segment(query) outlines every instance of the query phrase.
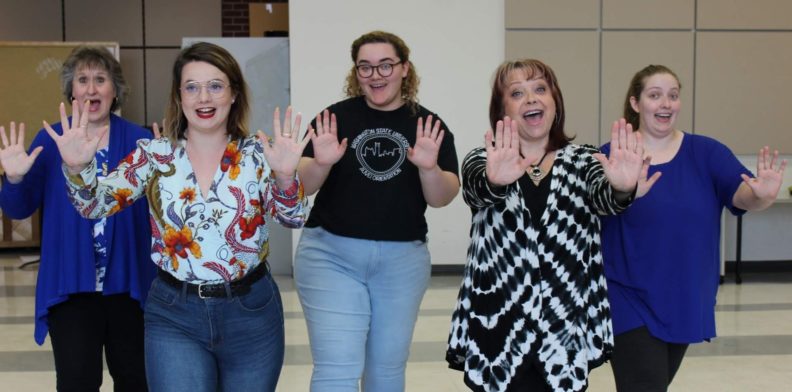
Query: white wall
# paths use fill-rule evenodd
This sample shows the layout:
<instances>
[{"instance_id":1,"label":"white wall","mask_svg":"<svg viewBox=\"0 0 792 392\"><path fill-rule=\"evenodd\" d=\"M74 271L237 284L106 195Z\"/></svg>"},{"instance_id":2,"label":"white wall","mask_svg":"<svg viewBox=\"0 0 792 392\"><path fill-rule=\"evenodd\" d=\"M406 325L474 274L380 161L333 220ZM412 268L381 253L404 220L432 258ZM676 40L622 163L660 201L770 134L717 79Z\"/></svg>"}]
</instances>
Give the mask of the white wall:
<instances>
[{"instance_id":1,"label":"white wall","mask_svg":"<svg viewBox=\"0 0 792 392\"><path fill-rule=\"evenodd\" d=\"M291 87L292 105L309 119L328 105L341 99L344 79L351 66L350 47L353 40L368 31L385 30L399 35L410 47L412 60L421 78L419 97L420 103L441 116L454 135L460 163L465 154L473 148L482 144L484 131L488 128L488 109L491 77L495 69L504 59L504 0L487 1L475 0L402 0L398 1L364 0L325 1L291 0L289 5L291 56ZM429 209L427 216L429 223L429 243L433 264L464 264L471 215L460 196L450 205L441 209Z\"/></svg>"}]
</instances>

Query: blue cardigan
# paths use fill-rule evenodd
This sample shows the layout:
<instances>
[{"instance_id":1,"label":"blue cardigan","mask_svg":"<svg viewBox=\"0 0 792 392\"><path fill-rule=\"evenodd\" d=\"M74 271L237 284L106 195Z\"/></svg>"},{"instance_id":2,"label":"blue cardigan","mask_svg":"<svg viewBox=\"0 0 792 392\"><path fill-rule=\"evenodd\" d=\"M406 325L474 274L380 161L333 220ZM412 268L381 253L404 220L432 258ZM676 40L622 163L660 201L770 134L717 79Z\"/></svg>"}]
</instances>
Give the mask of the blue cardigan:
<instances>
[{"instance_id":1,"label":"blue cardigan","mask_svg":"<svg viewBox=\"0 0 792 392\"><path fill-rule=\"evenodd\" d=\"M40 208L42 218L41 259L36 290L35 328L34 337L39 345L43 344L48 332L47 316L49 308L68 299L69 294L96 291L96 272L94 250L93 221L81 217L68 199L60 154L55 143L43 128L34 139L29 151L43 145L43 150L34 163L30 171L19 184L10 184L4 176L0 197L0 207L7 216L16 219L24 219ZM104 282L104 295L129 293L131 297L139 301L142 306L157 270L150 257L151 237L148 207L145 199L140 199L131 206L108 218L105 230L109 259ZM111 114L109 146L109 161L114 168L117 163L135 148L137 140L151 138L151 134L143 128ZM52 127L58 134L62 133L61 124L56 124Z\"/></svg>"}]
</instances>

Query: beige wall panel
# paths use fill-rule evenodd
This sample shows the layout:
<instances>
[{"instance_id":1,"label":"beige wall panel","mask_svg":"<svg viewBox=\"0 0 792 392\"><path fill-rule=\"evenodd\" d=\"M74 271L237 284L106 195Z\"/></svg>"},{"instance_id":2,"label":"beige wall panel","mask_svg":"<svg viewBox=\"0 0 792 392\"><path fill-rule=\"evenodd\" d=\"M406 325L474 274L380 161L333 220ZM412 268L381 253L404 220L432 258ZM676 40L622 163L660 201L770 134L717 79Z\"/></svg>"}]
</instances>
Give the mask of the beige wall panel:
<instances>
[{"instance_id":1,"label":"beige wall panel","mask_svg":"<svg viewBox=\"0 0 792 392\"><path fill-rule=\"evenodd\" d=\"M43 41L62 41L61 0L28 0L24 1L12 0L0 0L0 40Z\"/></svg>"},{"instance_id":2,"label":"beige wall panel","mask_svg":"<svg viewBox=\"0 0 792 392\"><path fill-rule=\"evenodd\" d=\"M181 46L182 37L218 37L222 36L221 0L170 0L166 1L152 0L145 0L146 36L146 44L150 46Z\"/></svg>"},{"instance_id":3,"label":"beige wall panel","mask_svg":"<svg viewBox=\"0 0 792 392\"><path fill-rule=\"evenodd\" d=\"M599 45L597 31L568 31L562 32L540 31L513 31L506 33L506 59L527 58L536 58L548 64L555 72L565 100L566 118L566 131L568 135L577 135L575 143L599 144L597 125L598 121L598 52Z\"/></svg>"},{"instance_id":4,"label":"beige wall panel","mask_svg":"<svg viewBox=\"0 0 792 392\"><path fill-rule=\"evenodd\" d=\"M530 28L599 28L600 0L505 0L505 25L506 29Z\"/></svg>"},{"instance_id":5,"label":"beige wall panel","mask_svg":"<svg viewBox=\"0 0 792 392\"><path fill-rule=\"evenodd\" d=\"M145 123L149 124L154 121L161 123L165 110L170 91L171 81L171 72L173 64L180 50L178 49L147 49L146 54L146 60L147 78L146 83L147 89L147 103L148 117Z\"/></svg>"},{"instance_id":6,"label":"beige wall panel","mask_svg":"<svg viewBox=\"0 0 792 392\"><path fill-rule=\"evenodd\" d=\"M122 46L139 46L143 44L142 19L142 3L138 1L79 0L81 1L69 1L65 2L66 27L66 41L109 41L118 42Z\"/></svg>"},{"instance_id":7,"label":"beige wall panel","mask_svg":"<svg viewBox=\"0 0 792 392\"><path fill-rule=\"evenodd\" d=\"M120 54L120 61L124 74L125 79L130 89L127 100L122 109L121 115L125 118L131 121L142 125L146 124L144 109L144 96L145 92L144 85L144 76L143 53L143 49L121 49Z\"/></svg>"},{"instance_id":8,"label":"beige wall panel","mask_svg":"<svg viewBox=\"0 0 792 392\"><path fill-rule=\"evenodd\" d=\"M792 50L792 33L738 32L700 32L697 41L696 92L696 130L700 133L712 136L725 143L737 153L754 155L761 146L768 145L785 153L792 153L792 119L790 115L792 83Z\"/></svg>"},{"instance_id":9,"label":"beige wall panel","mask_svg":"<svg viewBox=\"0 0 792 392\"><path fill-rule=\"evenodd\" d=\"M603 142L609 141L612 122L622 117L624 100L631 77L641 69L650 64L661 64L667 66L677 74L682 85L681 95L682 105L677 121L677 128L690 132L692 127L693 89L694 37L693 32L626 31L604 32L602 44L602 95L601 138Z\"/></svg>"},{"instance_id":10,"label":"beige wall panel","mask_svg":"<svg viewBox=\"0 0 792 392\"><path fill-rule=\"evenodd\" d=\"M697 23L698 29L757 29L761 30L774 29L792 29L792 1L786 0L698 0Z\"/></svg>"},{"instance_id":11,"label":"beige wall panel","mask_svg":"<svg viewBox=\"0 0 792 392\"><path fill-rule=\"evenodd\" d=\"M603 28L671 29L685 29L694 28L695 3L690 0L639 1L631 0L603 0L602 12L603 16Z\"/></svg>"}]
</instances>

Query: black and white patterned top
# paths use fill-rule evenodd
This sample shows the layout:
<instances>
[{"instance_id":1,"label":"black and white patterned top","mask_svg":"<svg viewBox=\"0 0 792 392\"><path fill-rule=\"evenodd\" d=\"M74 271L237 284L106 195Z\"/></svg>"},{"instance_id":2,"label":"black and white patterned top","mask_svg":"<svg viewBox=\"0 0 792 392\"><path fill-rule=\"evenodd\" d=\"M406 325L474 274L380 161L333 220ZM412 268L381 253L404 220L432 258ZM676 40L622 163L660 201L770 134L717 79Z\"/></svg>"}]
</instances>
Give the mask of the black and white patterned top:
<instances>
[{"instance_id":1,"label":"black and white patterned top","mask_svg":"<svg viewBox=\"0 0 792 392\"><path fill-rule=\"evenodd\" d=\"M612 351L613 337L600 245L600 223L598 215L615 214L625 210L631 201L619 202L605 176L602 165L591 155L599 151L594 147L571 144L557 151L550 178L550 193L538 227L534 227L518 182L499 188L491 188L486 178L486 151L482 148L475 149L465 157L462 168L464 199L473 211L470 243L464 277L453 316L446 358L452 368L465 371L465 383L476 391L505 391L521 366L532 365L542 370L549 387L556 391L581 391L586 389L589 371L605 362Z\"/></svg>"}]
</instances>

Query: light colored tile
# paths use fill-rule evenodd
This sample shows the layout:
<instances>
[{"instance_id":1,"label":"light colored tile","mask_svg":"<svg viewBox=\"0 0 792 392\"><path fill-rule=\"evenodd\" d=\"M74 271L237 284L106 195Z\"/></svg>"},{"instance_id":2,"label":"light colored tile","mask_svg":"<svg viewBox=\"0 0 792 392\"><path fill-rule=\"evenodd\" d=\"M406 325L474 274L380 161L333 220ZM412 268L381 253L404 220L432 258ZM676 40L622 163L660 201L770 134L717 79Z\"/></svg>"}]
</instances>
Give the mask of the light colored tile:
<instances>
[{"instance_id":1,"label":"light colored tile","mask_svg":"<svg viewBox=\"0 0 792 392\"><path fill-rule=\"evenodd\" d=\"M146 123L148 124L155 121L159 123L163 119L170 92L172 80L171 74L173 65L179 50L177 49L146 49L146 70L147 80L146 78L147 116Z\"/></svg>"},{"instance_id":2,"label":"light colored tile","mask_svg":"<svg viewBox=\"0 0 792 392\"><path fill-rule=\"evenodd\" d=\"M695 125L697 132L715 138L728 146L737 154L754 154L765 145L783 152L792 151L792 119L789 115L789 93L792 89L792 80L789 76L789 70L792 66L792 51L782 49L792 47L792 32L701 32L697 34L696 51L696 112ZM751 92L759 92L761 96L751 97Z\"/></svg>"},{"instance_id":3,"label":"light colored tile","mask_svg":"<svg viewBox=\"0 0 792 392\"><path fill-rule=\"evenodd\" d=\"M565 130L568 135L577 137L573 143L599 145L598 125L599 67L599 42L598 33L594 31L506 31L506 59L532 58L540 60L552 68L556 75L564 100L566 113L565 118Z\"/></svg>"},{"instance_id":4,"label":"light colored tile","mask_svg":"<svg viewBox=\"0 0 792 392\"><path fill-rule=\"evenodd\" d=\"M28 0L24 1L12 0L0 0L0 36L0 40L19 41L62 41L62 17L60 0ZM31 23L31 21L39 21L39 23Z\"/></svg>"},{"instance_id":5,"label":"light colored tile","mask_svg":"<svg viewBox=\"0 0 792 392\"><path fill-rule=\"evenodd\" d=\"M670 389L671 392L691 391L712 392L761 392L786 390L784 385L788 385L792 371L792 356L741 356L737 357L686 357Z\"/></svg>"},{"instance_id":6,"label":"light colored tile","mask_svg":"<svg viewBox=\"0 0 792 392\"><path fill-rule=\"evenodd\" d=\"M181 47L182 37L221 37L222 33L221 0L173 0L167 1L145 0L146 42L147 46L174 46Z\"/></svg>"},{"instance_id":7,"label":"light colored tile","mask_svg":"<svg viewBox=\"0 0 792 392\"><path fill-rule=\"evenodd\" d=\"M0 297L0 315L5 316L34 316L35 297Z\"/></svg>"},{"instance_id":8,"label":"light colored tile","mask_svg":"<svg viewBox=\"0 0 792 392\"><path fill-rule=\"evenodd\" d=\"M32 323L26 324L2 325L3 337L0 341L0 352L31 351L42 351L51 352L51 346L48 337L42 346L38 346L35 342L33 336L34 327Z\"/></svg>"},{"instance_id":9,"label":"light colored tile","mask_svg":"<svg viewBox=\"0 0 792 392\"><path fill-rule=\"evenodd\" d=\"M146 123L145 111L144 65L143 60L143 49L121 49L120 54L120 61L124 74L125 79L130 89L126 102L121 109L121 116L128 120L141 125L151 125Z\"/></svg>"},{"instance_id":10,"label":"light colored tile","mask_svg":"<svg viewBox=\"0 0 792 392\"><path fill-rule=\"evenodd\" d=\"M650 64L661 64L667 66L677 74L682 85L681 94L682 105L677 122L677 127L685 131L691 131L693 116L693 50L694 36L692 32L631 31L605 31L602 36L602 77L600 138L603 143L610 141L611 124L623 116L625 96L631 79L635 73Z\"/></svg>"},{"instance_id":11,"label":"light colored tile","mask_svg":"<svg viewBox=\"0 0 792 392\"><path fill-rule=\"evenodd\" d=\"M695 7L695 2L687 0L644 1L622 0L603 0L602 11L603 16L602 21L603 28L663 29L692 29L694 25Z\"/></svg>"},{"instance_id":12,"label":"light colored tile","mask_svg":"<svg viewBox=\"0 0 792 392\"><path fill-rule=\"evenodd\" d=\"M82 1L65 1L66 29L66 41L104 41L117 42L122 46L139 46L143 44L142 2L137 1L80 0Z\"/></svg>"},{"instance_id":13,"label":"light colored tile","mask_svg":"<svg viewBox=\"0 0 792 392\"><path fill-rule=\"evenodd\" d=\"M598 0L534 0L530 1L518 0L505 0L505 24L507 29L525 28L529 29L544 28L597 28L599 24L600 5Z\"/></svg>"},{"instance_id":14,"label":"light colored tile","mask_svg":"<svg viewBox=\"0 0 792 392\"><path fill-rule=\"evenodd\" d=\"M761 30L774 29L792 29L792 4L787 0L698 0L696 3L698 7L697 14L698 22L696 26L700 29L757 29Z\"/></svg>"}]
</instances>

